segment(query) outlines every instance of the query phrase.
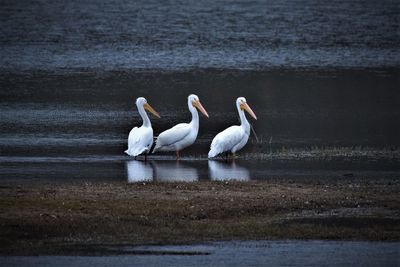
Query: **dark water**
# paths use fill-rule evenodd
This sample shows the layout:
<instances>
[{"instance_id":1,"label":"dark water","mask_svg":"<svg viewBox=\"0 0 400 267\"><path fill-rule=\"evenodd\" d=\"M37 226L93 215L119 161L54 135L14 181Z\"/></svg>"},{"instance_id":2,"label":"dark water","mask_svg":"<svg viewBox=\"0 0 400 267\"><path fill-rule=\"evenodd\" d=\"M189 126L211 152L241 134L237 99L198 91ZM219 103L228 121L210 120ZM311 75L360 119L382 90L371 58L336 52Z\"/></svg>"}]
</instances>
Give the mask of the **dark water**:
<instances>
[{"instance_id":1,"label":"dark water","mask_svg":"<svg viewBox=\"0 0 400 267\"><path fill-rule=\"evenodd\" d=\"M220 242L201 245L175 246L159 246L127 247L125 251L140 255L96 257L42 256L28 257L0 257L1 261L0 265L9 266L111 266L229 266L356 266L399 266L399 242L388 242L312 241L251 241L249 242Z\"/></svg>"},{"instance_id":2,"label":"dark water","mask_svg":"<svg viewBox=\"0 0 400 267\"><path fill-rule=\"evenodd\" d=\"M51 73L1 74L0 122L0 174L5 180L23 179L76 180L125 180L131 176L128 169L135 169L123 152L126 148L127 136L131 128L142 123L134 105L135 97L144 95L161 115L161 119L152 118L155 135L177 123L191 120L185 99L189 93L197 93L210 115L209 120L201 115L199 136L195 144L182 152L183 160L193 162L168 165L165 161L174 159L174 153L157 154L152 159L155 163L145 166L150 167L153 180L184 179L190 180L228 178L247 179L266 179L282 176L302 177L306 176L339 177L348 172L367 177L399 177L398 148L400 144L400 110L399 71L395 69L380 69L382 70L256 71L201 70L185 72L122 72L57 74ZM238 154L242 157L235 167L204 161L214 134L239 121L234 104L235 96L244 95L258 116L258 121L251 120L258 137L252 135L247 146ZM306 152L312 149L323 156L324 150L336 147L342 156L346 156L346 150L353 151L380 151L386 152L384 160L373 155L350 164L345 160L334 161L330 166L322 159L313 164L293 164L288 161L282 165L274 155L284 155L292 150ZM259 160L266 154L271 161ZM135 176L139 181L148 178ZM140 173L140 163L135 172Z\"/></svg>"},{"instance_id":3,"label":"dark water","mask_svg":"<svg viewBox=\"0 0 400 267\"><path fill-rule=\"evenodd\" d=\"M88 0L24 1L2 0L0 12L0 68L9 71L46 70L50 71L80 68L96 70L155 69L217 68L242 69L261 69L283 67L388 67L399 66L400 56L399 14L400 8L397 0L362 0L354 1L338 0L284 1L280 0L226 1L222 0L190 1L106 1Z\"/></svg>"},{"instance_id":4,"label":"dark water","mask_svg":"<svg viewBox=\"0 0 400 267\"><path fill-rule=\"evenodd\" d=\"M182 152L185 162L179 165L167 164L172 154L157 155L149 165L154 179L170 176L184 175L189 179L213 179L215 173L228 178L263 179L292 173L295 177L314 170L314 175L339 176L349 171L376 177L383 175L397 176L398 157L390 156L391 151L398 151L400 143L400 64L399 6L396 0L366 1L71 1L1 1L0 17L0 174L3 179L122 179L128 179L132 163L123 153L129 129L141 123L134 102L137 96L144 96L161 115L161 119L152 119L155 135L175 124L190 120L186 104L187 94L197 93L210 115L209 120L201 116L199 136L195 144ZM259 139L252 136L241 154L245 159L230 167L203 160L214 135L227 127L238 122L234 102L237 96L245 96L259 118L251 121ZM351 150L389 151L387 159L369 157L350 164L346 161L333 162L329 168L322 160L312 164L269 162L254 159L266 154L273 158L276 153L293 149L307 152L312 146L318 150L347 147Z\"/></svg>"},{"instance_id":5,"label":"dark water","mask_svg":"<svg viewBox=\"0 0 400 267\"><path fill-rule=\"evenodd\" d=\"M248 181L252 180L269 181L280 181L282 178L304 183L320 183L339 182L344 179L364 180L375 179L395 180L399 178L400 172L398 161L391 162L386 160L378 161L345 161L337 160L333 161L321 160L302 161L284 160L263 161L259 160L238 160L234 162L198 160L183 160L179 162L158 158L146 162L127 159L123 156L111 156L106 157L80 157L76 158L66 157L2 157L0 164L1 182L21 182L25 183L34 182L109 182L117 181L122 182L145 182L149 181L168 182L192 182L208 180L217 181Z\"/></svg>"}]
</instances>

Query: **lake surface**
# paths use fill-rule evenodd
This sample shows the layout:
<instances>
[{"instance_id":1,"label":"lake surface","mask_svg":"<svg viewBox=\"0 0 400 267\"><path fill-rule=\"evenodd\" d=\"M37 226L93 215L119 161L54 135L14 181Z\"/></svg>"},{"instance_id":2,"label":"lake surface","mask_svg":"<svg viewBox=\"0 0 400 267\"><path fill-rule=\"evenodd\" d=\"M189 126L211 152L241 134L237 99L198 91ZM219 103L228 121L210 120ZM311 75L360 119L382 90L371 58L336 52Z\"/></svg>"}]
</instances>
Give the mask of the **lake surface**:
<instances>
[{"instance_id":1,"label":"lake surface","mask_svg":"<svg viewBox=\"0 0 400 267\"><path fill-rule=\"evenodd\" d=\"M374 1L370 0L354 1L338 0L286 1L278 0L228 1L224 0L188 1L116 1L74 0L66 2L61 0L46 2L32 0L22 1L3 1L0 13L1 34L0 39L0 68L13 71L46 70L50 71L76 68L97 70L152 69L172 70L194 68L252 69L314 67L342 67L351 68L399 66L400 53L399 16L400 8L396 0Z\"/></svg>"},{"instance_id":2,"label":"lake surface","mask_svg":"<svg viewBox=\"0 0 400 267\"><path fill-rule=\"evenodd\" d=\"M158 246L126 247L125 252L134 255L92 257L76 256L46 256L24 257L0 257L1 261L0 265L9 266L86 266L90 265L95 266L209 266L361 266L398 266L400 262L400 248L398 242L362 242L340 241L292 241L257 241L235 242L220 242L197 245L173 246Z\"/></svg>"}]
</instances>

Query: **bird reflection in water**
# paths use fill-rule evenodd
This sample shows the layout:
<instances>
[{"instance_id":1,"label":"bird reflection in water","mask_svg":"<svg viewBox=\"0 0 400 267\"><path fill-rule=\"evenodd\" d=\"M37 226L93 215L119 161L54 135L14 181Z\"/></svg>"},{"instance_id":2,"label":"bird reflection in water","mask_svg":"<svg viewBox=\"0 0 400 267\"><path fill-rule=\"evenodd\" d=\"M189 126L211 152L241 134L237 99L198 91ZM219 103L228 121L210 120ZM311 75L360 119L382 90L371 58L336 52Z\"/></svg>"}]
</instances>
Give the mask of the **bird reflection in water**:
<instances>
[{"instance_id":1,"label":"bird reflection in water","mask_svg":"<svg viewBox=\"0 0 400 267\"><path fill-rule=\"evenodd\" d=\"M244 167L238 165L234 161L230 162L219 162L215 160L209 160L208 162L209 176L211 180L218 181L225 181L229 180L240 181L249 181L250 179L250 175L248 169Z\"/></svg>"},{"instance_id":2,"label":"bird reflection in water","mask_svg":"<svg viewBox=\"0 0 400 267\"><path fill-rule=\"evenodd\" d=\"M189 166L180 162L155 162L157 161L146 162L133 160L126 162L126 166L128 181L130 183L148 181L176 182L191 182L198 181L199 177L197 169Z\"/></svg>"},{"instance_id":3,"label":"bird reflection in water","mask_svg":"<svg viewBox=\"0 0 400 267\"><path fill-rule=\"evenodd\" d=\"M135 160L131 160L126 162L126 168L128 180L129 183L139 182L146 181L152 181L154 177L153 174L153 168L149 162L144 162Z\"/></svg>"},{"instance_id":4,"label":"bird reflection in water","mask_svg":"<svg viewBox=\"0 0 400 267\"><path fill-rule=\"evenodd\" d=\"M198 181L199 177L197 169L189 166L181 162L152 162L154 167L155 175L155 181L176 182L191 182Z\"/></svg>"},{"instance_id":5,"label":"bird reflection in water","mask_svg":"<svg viewBox=\"0 0 400 267\"><path fill-rule=\"evenodd\" d=\"M168 161L154 161L148 162L133 160L126 162L126 166L128 181L129 183L149 181L172 182L194 182L199 180L199 172L196 168L182 162ZM237 181L246 181L250 180L250 175L248 169L234 162L221 162L214 160L210 160L208 163L208 175L211 180L218 181L236 180Z\"/></svg>"}]
</instances>

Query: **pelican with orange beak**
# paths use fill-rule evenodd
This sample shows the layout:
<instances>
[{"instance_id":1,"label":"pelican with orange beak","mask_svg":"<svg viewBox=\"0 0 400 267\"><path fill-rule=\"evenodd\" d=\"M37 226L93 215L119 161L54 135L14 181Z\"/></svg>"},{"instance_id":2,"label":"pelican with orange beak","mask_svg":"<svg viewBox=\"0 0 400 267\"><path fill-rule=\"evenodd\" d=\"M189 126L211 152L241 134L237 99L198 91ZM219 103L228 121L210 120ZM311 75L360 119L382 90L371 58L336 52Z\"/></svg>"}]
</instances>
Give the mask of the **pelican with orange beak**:
<instances>
[{"instance_id":1,"label":"pelican with orange beak","mask_svg":"<svg viewBox=\"0 0 400 267\"><path fill-rule=\"evenodd\" d=\"M246 99L243 97L239 97L236 101L236 106L240 117L241 125L232 126L217 134L212 141L208 155L208 158L212 158L216 156L221 153L230 151L233 155L242 148L244 147L248 140L250 133L250 125L246 118L244 111L247 111L253 118L257 120L257 118L255 114L252 110L247 103Z\"/></svg>"},{"instance_id":2,"label":"pelican with orange beak","mask_svg":"<svg viewBox=\"0 0 400 267\"><path fill-rule=\"evenodd\" d=\"M171 128L161 133L157 138L155 147L152 153L159 151L176 151L176 158L179 159L179 151L193 144L197 137L199 126L199 117L197 109L202 113L208 118L209 117L207 112L201 104L197 95L192 94L188 96L188 107L192 115L192 119L190 123L182 123L178 124Z\"/></svg>"},{"instance_id":3,"label":"pelican with orange beak","mask_svg":"<svg viewBox=\"0 0 400 267\"><path fill-rule=\"evenodd\" d=\"M136 158L138 155L145 154L145 160L147 159L147 155L152 147L153 141L153 131L150 120L145 110L150 112L157 117L160 118L160 115L149 105L144 97L139 97L136 101L136 105L139 113L143 121L142 127L134 127L130 132L128 138L128 148L125 153Z\"/></svg>"}]
</instances>

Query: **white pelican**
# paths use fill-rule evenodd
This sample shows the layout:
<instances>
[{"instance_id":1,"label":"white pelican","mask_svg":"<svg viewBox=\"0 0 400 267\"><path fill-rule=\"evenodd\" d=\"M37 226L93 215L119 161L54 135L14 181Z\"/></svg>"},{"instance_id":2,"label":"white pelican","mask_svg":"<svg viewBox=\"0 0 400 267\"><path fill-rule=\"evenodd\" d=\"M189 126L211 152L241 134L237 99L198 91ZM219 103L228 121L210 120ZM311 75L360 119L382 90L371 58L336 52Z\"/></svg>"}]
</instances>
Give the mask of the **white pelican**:
<instances>
[{"instance_id":1,"label":"white pelican","mask_svg":"<svg viewBox=\"0 0 400 267\"><path fill-rule=\"evenodd\" d=\"M179 151L193 144L197 137L199 126L199 117L197 109L204 114L207 118L209 117L207 112L201 104L197 95L192 94L188 96L188 107L192 115L192 119L190 123L182 123L178 124L171 128L161 133L157 138L155 147L152 153L159 151L176 151L176 156L179 160Z\"/></svg>"},{"instance_id":2,"label":"white pelican","mask_svg":"<svg viewBox=\"0 0 400 267\"><path fill-rule=\"evenodd\" d=\"M244 147L248 140L250 133L250 125L246 118L244 111L245 110L255 119L257 120L257 117L247 103L245 97L239 97L236 101L236 106L240 117L241 125L239 126L235 125L230 127L219 133L215 136L211 144L210 149L208 156L210 158L214 157L221 153L230 151L233 155L237 151Z\"/></svg>"},{"instance_id":3,"label":"white pelican","mask_svg":"<svg viewBox=\"0 0 400 267\"><path fill-rule=\"evenodd\" d=\"M136 101L136 105L139 113L142 118L143 122L142 127L134 127L130 132L128 138L128 148L125 152L127 155L135 157L145 152L145 160L148 153L153 143L153 131L150 120L145 110L147 110L153 114L160 119L160 115L148 104L146 99L142 97L138 97Z\"/></svg>"}]
</instances>

